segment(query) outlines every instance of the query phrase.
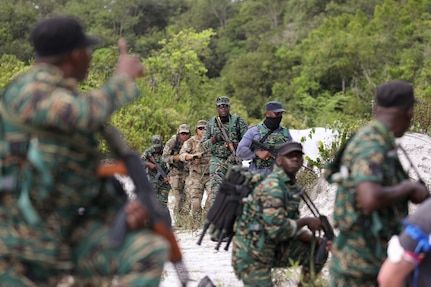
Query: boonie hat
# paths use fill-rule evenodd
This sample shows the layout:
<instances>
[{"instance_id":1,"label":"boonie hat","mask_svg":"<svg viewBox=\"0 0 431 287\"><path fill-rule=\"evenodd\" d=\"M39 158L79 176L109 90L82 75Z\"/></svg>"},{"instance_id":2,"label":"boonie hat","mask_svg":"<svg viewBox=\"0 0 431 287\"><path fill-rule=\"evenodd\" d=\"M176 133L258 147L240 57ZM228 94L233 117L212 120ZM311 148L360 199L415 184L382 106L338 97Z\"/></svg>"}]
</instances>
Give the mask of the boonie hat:
<instances>
[{"instance_id":1,"label":"boonie hat","mask_svg":"<svg viewBox=\"0 0 431 287\"><path fill-rule=\"evenodd\" d=\"M280 147L278 150L278 155L286 155L292 152L297 151L301 152L303 155L303 151L302 144L295 142L291 141L293 142L287 142L280 146Z\"/></svg>"},{"instance_id":2,"label":"boonie hat","mask_svg":"<svg viewBox=\"0 0 431 287\"><path fill-rule=\"evenodd\" d=\"M85 34L82 25L75 18L68 16L57 16L42 20L35 24L31 32L31 42L38 56L51 56L60 55L71 51L76 48L87 47L97 45L100 41L99 39Z\"/></svg>"},{"instance_id":3,"label":"boonie hat","mask_svg":"<svg viewBox=\"0 0 431 287\"><path fill-rule=\"evenodd\" d=\"M190 133L190 126L187 124L182 124L179 126L178 133Z\"/></svg>"},{"instance_id":4,"label":"boonie hat","mask_svg":"<svg viewBox=\"0 0 431 287\"><path fill-rule=\"evenodd\" d=\"M412 84L406 81L402 80L393 80L385 83L381 85L376 88L376 102L378 106L385 107L394 107L409 106L419 102L414 96L414 92Z\"/></svg>"},{"instance_id":5,"label":"boonie hat","mask_svg":"<svg viewBox=\"0 0 431 287\"><path fill-rule=\"evenodd\" d=\"M230 102L230 101L228 97L226 96L220 96L222 97L218 97L216 100L216 105L218 106L222 104L228 104L229 106Z\"/></svg>"},{"instance_id":6,"label":"boonie hat","mask_svg":"<svg viewBox=\"0 0 431 287\"><path fill-rule=\"evenodd\" d=\"M207 123L207 121L203 120L199 120L196 125L196 128L201 127L205 127Z\"/></svg>"},{"instance_id":7,"label":"boonie hat","mask_svg":"<svg viewBox=\"0 0 431 287\"><path fill-rule=\"evenodd\" d=\"M266 111L281 112L285 112L285 109L283 109L282 104L279 102L275 101L271 101L267 103L266 102L265 109Z\"/></svg>"},{"instance_id":8,"label":"boonie hat","mask_svg":"<svg viewBox=\"0 0 431 287\"><path fill-rule=\"evenodd\" d=\"M157 148L162 147L162 140L160 135L153 135L151 138L151 142L153 147Z\"/></svg>"}]
</instances>

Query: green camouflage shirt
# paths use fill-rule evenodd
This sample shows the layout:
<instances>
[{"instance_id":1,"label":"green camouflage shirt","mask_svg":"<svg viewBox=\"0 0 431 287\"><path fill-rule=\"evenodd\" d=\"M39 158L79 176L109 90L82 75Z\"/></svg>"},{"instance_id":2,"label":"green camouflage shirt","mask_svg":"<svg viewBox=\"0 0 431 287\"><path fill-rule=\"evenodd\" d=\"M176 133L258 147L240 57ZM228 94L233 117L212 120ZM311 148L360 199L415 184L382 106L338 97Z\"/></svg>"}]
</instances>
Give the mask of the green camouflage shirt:
<instances>
[{"instance_id":1,"label":"green camouflage shirt","mask_svg":"<svg viewBox=\"0 0 431 287\"><path fill-rule=\"evenodd\" d=\"M53 179L51 191L48 195L41 196L38 186L38 175L34 169L34 180L30 194L33 205L43 221L49 224L50 233L45 234L46 238L52 235L55 240L59 240L70 233L78 208L85 207L88 212L93 205L106 204L102 199L94 200L98 197L108 197L106 193L99 194L101 180L96 177L96 168L99 163L99 155L95 153L89 153L86 148L97 149L98 141L96 132L107 122L114 111L136 99L139 95L139 91L132 80L126 76L115 76L110 79L100 88L84 94L78 90L78 83L72 79L64 79L61 70L54 66L45 64L38 64L26 73L18 77L7 87L3 97L3 102L7 111L27 126L33 126L53 133L71 137L75 139L75 143L60 141L54 138L33 136L38 138L37 149L42 158L44 167L49 171ZM27 132L14 126L3 117L1 122L4 129L4 139L8 141L24 141L30 138ZM10 198L0 212L2 218L25 224L23 220L16 211L16 198L20 195L18 191L10 194ZM15 174L18 178L22 175L13 156L3 154L2 161L4 169ZM107 213L112 212L119 207L111 200L108 205L99 210L103 210ZM13 243L13 238L5 239L0 233L0 241ZM6 219L15 214L19 217L13 219ZM4 250L0 247L0 254L4 254Z\"/></svg>"},{"instance_id":2,"label":"green camouflage shirt","mask_svg":"<svg viewBox=\"0 0 431 287\"><path fill-rule=\"evenodd\" d=\"M340 230L340 234L336 239L333 246L334 263L332 267L342 273L361 274L376 274L385 256L384 250L380 252L385 246L390 236L401 231L401 219L408 215L408 199L392 206L376 211L371 215L366 213L356 200L356 186L362 182L369 181L377 183L383 186L393 186L409 178L400 163L395 146L395 139L389 132L388 128L379 122L374 121L360 130L349 142L342 157L341 166L347 167L348 175L339 184L337 189L334 210L334 225ZM361 260L353 260L349 256L352 250L358 253ZM378 227L379 218L381 226L377 236L373 235L373 230Z\"/></svg>"},{"instance_id":3,"label":"green camouflage shirt","mask_svg":"<svg viewBox=\"0 0 431 287\"><path fill-rule=\"evenodd\" d=\"M298 231L295 219L299 219L299 210L300 198L293 195L299 192L300 188L296 182L289 178L282 168L276 165L272 173L265 178L252 192L252 198L244 204L243 211L235 226L235 235L236 241L242 250L246 250L261 262L268 263L272 262L275 254L276 246L281 242L291 240L295 237Z\"/></svg>"},{"instance_id":4,"label":"green camouflage shirt","mask_svg":"<svg viewBox=\"0 0 431 287\"><path fill-rule=\"evenodd\" d=\"M205 152L209 152L213 156L223 159L227 159L232 153L229 148L224 141L220 141L213 144L211 139L218 133L220 133L220 129L217 125L215 116L208 121L201 141L202 143L202 148ZM232 142L236 145L238 144L246 132L248 128L247 123L243 119L236 115L231 115L229 122L223 124L228 136Z\"/></svg>"},{"instance_id":5,"label":"green camouflage shirt","mask_svg":"<svg viewBox=\"0 0 431 287\"><path fill-rule=\"evenodd\" d=\"M166 163L162 161L162 154L163 150L162 149L158 152L156 152L155 148L152 146L148 148L142 153L141 158L142 159L146 162L153 162L149 159L151 158L150 154L153 156L156 163L160 164L160 166L166 174L169 174L169 170ZM150 177L153 182L158 174L158 173L157 169L152 169L148 168L148 174ZM163 176L158 177L158 181L164 181Z\"/></svg>"}]
</instances>

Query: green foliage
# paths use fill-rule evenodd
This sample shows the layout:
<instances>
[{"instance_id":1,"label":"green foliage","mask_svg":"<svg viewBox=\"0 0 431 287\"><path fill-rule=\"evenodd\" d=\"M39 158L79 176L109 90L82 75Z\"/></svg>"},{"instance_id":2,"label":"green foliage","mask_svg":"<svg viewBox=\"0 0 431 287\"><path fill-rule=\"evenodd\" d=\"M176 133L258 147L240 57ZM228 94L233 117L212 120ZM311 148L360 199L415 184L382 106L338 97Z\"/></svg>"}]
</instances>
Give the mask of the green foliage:
<instances>
[{"instance_id":1,"label":"green foliage","mask_svg":"<svg viewBox=\"0 0 431 287\"><path fill-rule=\"evenodd\" d=\"M16 56L12 55L3 54L0 59L0 89L5 87L12 79L20 73L27 69L22 61L18 60Z\"/></svg>"},{"instance_id":2,"label":"green foliage","mask_svg":"<svg viewBox=\"0 0 431 287\"><path fill-rule=\"evenodd\" d=\"M379 83L396 78L414 82L416 93L424 104L417 106L411 130L429 132L431 113L430 109L431 43L431 0L289 0L210 1L204 0L129 0L120 1L98 0L42 0L35 2L20 0L0 0L0 55L10 55L16 58L2 58L0 85L5 85L10 78L32 61L33 54L27 35L34 22L48 15L69 14L79 18L91 34L100 36L102 45L94 52L93 67L88 79L81 87L85 90L101 85L113 72L117 55L116 43L119 37L126 37L131 51L141 56L146 65L147 76L137 82L143 93L143 97L114 116L113 121L124 128L134 146L139 149L148 144L151 133L161 133L167 139L180 123L187 122L192 125L199 119L207 119L214 114L214 98L226 94L232 99L232 112L240 114L252 125L263 118L263 106L266 101L275 100L283 102L287 109L282 124L290 128L303 128L328 125L338 120L348 125L355 125L357 119L370 119L374 89Z\"/></svg>"}]
</instances>

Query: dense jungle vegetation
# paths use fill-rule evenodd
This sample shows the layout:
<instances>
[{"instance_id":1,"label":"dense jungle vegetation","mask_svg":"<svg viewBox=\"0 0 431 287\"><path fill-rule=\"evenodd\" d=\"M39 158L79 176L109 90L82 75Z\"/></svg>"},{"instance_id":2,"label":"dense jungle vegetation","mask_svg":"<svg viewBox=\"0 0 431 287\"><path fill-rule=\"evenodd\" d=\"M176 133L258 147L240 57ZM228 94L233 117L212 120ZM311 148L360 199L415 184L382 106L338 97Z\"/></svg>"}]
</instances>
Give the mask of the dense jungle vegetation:
<instances>
[{"instance_id":1,"label":"dense jungle vegetation","mask_svg":"<svg viewBox=\"0 0 431 287\"><path fill-rule=\"evenodd\" d=\"M429 84L431 73L431 0L166 0L0 0L0 87L4 87L18 73L24 71L34 62L32 50L28 40L29 30L38 19L56 14L67 14L76 16L81 20L90 34L99 36L103 43L94 51L92 71L82 88L86 90L100 85L112 74L118 54L116 44L119 37L126 37L131 51L141 57L146 69L146 77L137 81L143 93L140 99L116 113L111 121L122 130L133 147L141 151L149 144L151 134L159 133L167 140L181 123L187 122L194 126L197 120L210 118L215 112L215 99L224 94L231 98L231 112L239 114L253 125L263 118L265 101L280 100L287 110L282 122L286 127L300 129L310 127L331 125L355 130L370 118L374 87L390 79L404 79L413 82L417 96L423 101L417 107L413 127L415 131L430 133L431 88Z\"/></svg>"}]
</instances>

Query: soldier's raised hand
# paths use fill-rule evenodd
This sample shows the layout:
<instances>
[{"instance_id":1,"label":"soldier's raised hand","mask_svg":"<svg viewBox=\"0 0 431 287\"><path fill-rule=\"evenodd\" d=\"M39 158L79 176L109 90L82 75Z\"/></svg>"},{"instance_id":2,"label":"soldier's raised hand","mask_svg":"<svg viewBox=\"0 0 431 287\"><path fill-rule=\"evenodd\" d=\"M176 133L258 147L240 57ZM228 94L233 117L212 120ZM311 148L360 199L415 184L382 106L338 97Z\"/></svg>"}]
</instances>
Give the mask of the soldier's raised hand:
<instances>
[{"instance_id":1,"label":"soldier's raised hand","mask_svg":"<svg viewBox=\"0 0 431 287\"><path fill-rule=\"evenodd\" d=\"M116 74L124 74L128 76L133 79L144 76L144 69L142 63L138 57L133 55L129 55L128 53L126 40L124 38L120 38L118 42L119 54L119 58L117 63Z\"/></svg>"}]
</instances>

